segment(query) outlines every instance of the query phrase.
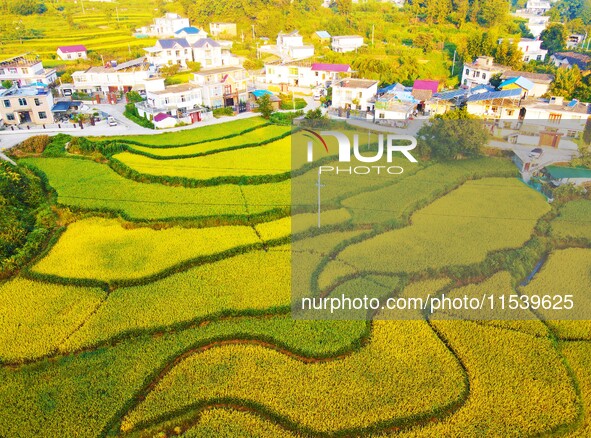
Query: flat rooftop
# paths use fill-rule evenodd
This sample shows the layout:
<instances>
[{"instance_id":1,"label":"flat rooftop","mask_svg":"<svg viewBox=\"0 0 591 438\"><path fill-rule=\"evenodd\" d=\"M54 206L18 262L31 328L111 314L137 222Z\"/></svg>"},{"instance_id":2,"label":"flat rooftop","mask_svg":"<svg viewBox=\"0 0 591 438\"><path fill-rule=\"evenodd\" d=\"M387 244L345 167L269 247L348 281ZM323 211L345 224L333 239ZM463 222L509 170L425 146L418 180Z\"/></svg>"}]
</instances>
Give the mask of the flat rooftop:
<instances>
[{"instance_id":1,"label":"flat rooftop","mask_svg":"<svg viewBox=\"0 0 591 438\"><path fill-rule=\"evenodd\" d=\"M344 88L369 88L373 86L378 84L378 80L360 79L344 79L334 85Z\"/></svg>"}]
</instances>

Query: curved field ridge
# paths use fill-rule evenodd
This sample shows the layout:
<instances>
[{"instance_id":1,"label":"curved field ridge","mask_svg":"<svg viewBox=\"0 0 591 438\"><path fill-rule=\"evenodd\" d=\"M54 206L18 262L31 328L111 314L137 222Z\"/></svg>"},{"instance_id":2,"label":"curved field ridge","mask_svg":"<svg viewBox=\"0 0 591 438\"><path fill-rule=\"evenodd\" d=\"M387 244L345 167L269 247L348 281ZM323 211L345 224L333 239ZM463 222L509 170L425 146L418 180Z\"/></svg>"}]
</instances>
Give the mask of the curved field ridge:
<instances>
[{"instance_id":1,"label":"curved field ridge","mask_svg":"<svg viewBox=\"0 0 591 438\"><path fill-rule=\"evenodd\" d=\"M570 248L562 250L557 250L551 253L541 270L536 274L531 282L519 290L525 295L551 296L558 295L572 295L573 303L573 310L557 311L540 309L536 312L543 318L548 320L548 324L558 337L563 339L586 340L591 340L591 293L591 248Z\"/></svg>"},{"instance_id":2,"label":"curved field ridge","mask_svg":"<svg viewBox=\"0 0 591 438\"><path fill-rule=\"evenodd\" d=\"M261 127L241 135L226 139L210 141L187 146L171 147L164 148L162 147L130 145L129 152L138 152L141 154L145 154L168 159L171 157L181 158L183 156L195 156L195 155L219 152L230 149L253 147L265 144L284 136L289 135L291 128L283 126L270 125Z\"/></svg>"},{"instance_id":3,"label":"curved field ridge","mask_svg":"<svg viewBox=\"0 0 591 438\"><path fill-rule=\"evenodd\" d=\"M92 137L91 140L101 140L105 139L114 140L120 140L127 143L156 147L164 147L172 145L178 146L182 146L229 138L240 135L246 131L256 129L268 124L269 122L261 117L251 117L246 119L226 121L223 123L174 132L144 135L112 137Z\"/></svg>"},{"instance_id":4,"label":"curved field ridge","mask_svg":"<svg viewBox=\"0 0 591 438\"><path fill-rule=\"evenodd\" d=\"M287 137L258 147L234 150L192 158L159 160L127 152L117 154L112 157L128 167L142 174L157 176L179 177L200 180L205 180L223 177L274 175L288 173L291 168L291 138Z\"/></svg>"},{"instance_id":5,"label":"curved field ridge","mask_svg":"<svg viewBox=\"0 0 591 438\"><path fill-rule=\"evenodd\" d=\"M304 363L271 349L253 345L227 345L206 350L184 359L159 381L143 402L127 415L122 424L122 430L130 430L205 403L209 400L236 400L238 404L261 406L306 430L314 432L344 432L375 426L405 424L426 416L436 416L462 400L467 389L462 367L435 334L425 321L375 321L368 344L338 361ZM421 289L439 288L442 283L433 281L412 285Z\"/></svg>"},{"instance_id":6,"label":"curved field ridge","mask_svg":"<svg viewBox=\"0 0 591 438\"><path fill-rule=\"evenodd\" d=\"M355 266L360 270L391 272L418 272L430 269L440 269L448 266L473 264L484 260L488 253L497 250L520 247L531 237L535 224L550 208L541 194L534 191L517 179L487 178L469 182L411 215L411 226L386 232L347 248L339 254L339 259Z\"/></svg>"},{"instance_id":7,"label":"curved field ridge","mask_svg":"<svg viewBox=\"0 0 591 438\"><path fill-rule=\"evenodd\" d=\"M437 437L516 436L534 436L553 431L575 422L579 414L577 393L567 369L564 365L561 356L549 338L538 338L525 333L488 326L481 326L469 321L435 321L434 325L442 333L466 366L470 381L470 394L465 404L455 413L437 424L431 424L397 436L418 438Z\"/></svg>"},{"instance_id":8,"label":"curved field ridge","mask_svg":"<svg viewBox=\"0 0 591 438\"><path fill-rule=\"evenodd\" d=\"M173 228L158 230L147 228L126 229L117 220L94 218L81 220L70 225L49 253L32 268L33 273L57 276L64 278L89 279L109 282L117 280L136 279L150 276L188 260L224 252L239 247L250 246L261 242L252 227L240 226L229 226L206 228Z\"/></svg>"},{"instance_id":9,"label":"curved field ridge","mask_svg":"<svg viewBox=\"0 0 591 438\"><path fill-rule=\"evenodd\" d=\"M245 202L238 185L225 185L198 188L172 187L159 184L145 184L122 177L106 165L87 160L68 158L27 158L19 162L32 165L46 175L49 184L58 193L57 202L63 205L93 210L107 210L121 213L126 219L149 220L237 215L246 215ZM262 203L260 194L252 204L266 204L256 208L256 212L272 210L281 206L274 206L273 198L278 199L276 195ZM289 204L289 188L281 201L275 204Z\"/></svg>"}]
</instances>

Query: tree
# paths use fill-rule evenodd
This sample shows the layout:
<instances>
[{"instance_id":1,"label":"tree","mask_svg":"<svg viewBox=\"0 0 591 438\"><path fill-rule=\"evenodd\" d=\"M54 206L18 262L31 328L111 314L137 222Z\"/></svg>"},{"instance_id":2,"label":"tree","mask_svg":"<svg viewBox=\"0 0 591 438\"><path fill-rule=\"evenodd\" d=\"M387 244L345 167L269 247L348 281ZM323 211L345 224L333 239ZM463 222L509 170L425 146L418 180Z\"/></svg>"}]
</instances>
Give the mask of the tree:
<instances>
[{"instance_id":1,"label":"tree","mask_svg":"<svg viewBox=\"0 0 591 438\"><path fill-rule=\"evenodd\" d=\"M432 35L425 33L420 33L413 39L413 45L418 48L422 49L424 53L429 53L435 49L435 43L433 42Z\"/></svg>"},{"instance_id":2,"label":"tree","mask_svg":"<svg viewBox=\"0 0 591 438\"><path fill-rule=\"evenodd\" d=\"M13 85L13 81L9 80L3 80L1 83L2 87L6 89L8 89L12 87Z\"/></svg>"},{"instance_id":3,"label":"tree","mask_svg":"<svg viewBox=\"0 0 591 438\"><path fill-rule=\"evenodd\" d=\"M498 86L503 82L502 75L504 74L500 73L498 73L491 76L489 83L496 88L500 87Z\"/></svg>"},{"instance_id":4,"label":"tree","mask_svg":"<svg viewBox=\"0 0 591 438\"><path fill-rule=\"evenodd\" d=\"M441 116L437 116L419 130L418 135L418 140L419 152L425 156L430 156L436 159L445 160L451 160L468 157L480 156L482 147L488 142L489 136L489 131L485 129L481 120L472 117L463 109L449 112Z\"/></svg>"},{"instance_id":5,"label":"tree","mask_svg":"<svg viewBox=\"0 0 591 438\"><path fill-rule=\"evenodd\" d=\"M180 68L181 67L177 64L173 64L173 65L164 66L160 68L160 72L164 78L169 78L175 75L179 72Z\"/></svg>"},{"instance_id":6,"label":"tree","mask_svg":"<svg viewBox=\"0 0 591 438\"><path fill-rule=\"evenodd\" d=\"M557 68L555 78L550 87L550 94L567 98L572 97L573 93L578 88L582 81L582 77L579 69L576 65L569 69L565 68Z\"/></svg>"},{"instance_id":7,"label":"tree","mask_svg":"<svg viewBox=\"0 0 591 438\"><path fill-rule=\"evenodd\" d=\"M202 67L201 63L192 61L188 61L187 63L187 67L191 70L189 71L196 73L200 71Z\"/></svg>"},{"instance_id":8,"label":"tree","mask_svg":"<svg viewBox=\"0 0 591 438\"><path fill-rule=\"evenodd\" d=\"M550 23L546 29L541 33L540 37L543 42L543 47L548 50L550 54L561 51L566 47L567 31L564 25L560 23Z\"/></svg>"},{"instance_id":9,"label":"tree","mask_svg":"<svg viewBox=\"0 0 591 438\"><path fill-rule=\"evenodd\" d=\"M257 102L258 106L258 110L261 114L261 116L265 119L269 119L273 111L272 105L270 99L269 94L264 94L264 95L259 98L258 98Z\"/></svg>"},{"instance_id":10,"label":"tree","mask_svg":"<svg viewBox=\"0 0 591 438\"><path fill-rule=\"evenodd\" d=\"M509 10L509 3L505 0L483 0L480 4L480 12L478 16L480 22L491 27L501 25L507 21Z\"/></svg>"},{"instance_id":11,"label":"tree","mask_svg":"<svg viewBox=\"0 0 591 438\"><path fill-rule=\"evenodd\" d=\"M129 91L131 92L126 93L127 102L130 103L135 103L140 102L144 100L140 94L138 92L134 91Z\"/></svg>"},{"instance_id":12,"label":"tree","mask_svg":"<svg viewBox=\"0 0 591 438\"><path fill-rule=\"evenodd\" d=\"M338 12L342 15L346 17L350 15L352 8L352 0L336 0L336 4Z\"/></svg>"}]
</instances>

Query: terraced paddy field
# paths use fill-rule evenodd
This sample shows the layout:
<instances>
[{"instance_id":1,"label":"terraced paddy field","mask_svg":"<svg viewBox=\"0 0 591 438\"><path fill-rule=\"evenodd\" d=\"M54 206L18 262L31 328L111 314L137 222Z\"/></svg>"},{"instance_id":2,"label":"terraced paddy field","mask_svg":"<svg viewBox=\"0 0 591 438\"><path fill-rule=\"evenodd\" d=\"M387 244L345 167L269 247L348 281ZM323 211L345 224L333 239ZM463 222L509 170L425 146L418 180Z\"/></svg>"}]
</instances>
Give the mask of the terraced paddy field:
<instances>
[{"instance_id":1,"label":"terraced paddy field","mask_svg":"<svg viewBox=\"0 0 591 438\"><path fill-rule=\"evenodd\" d=\"M335 175L323 179L321 227L313 204L293 213L290 207L293 180L221 182L208 186L192 186L192 179L244 176L244 168L256 168L255 176L290 171L290 138L285 129L255 118L177 133L114 140L130 148L114 156L60 154L28 156L17 161L40 176L56 224L50 237L28 263L0 284L0 436L104 436L265 437L336 436L410 437L589 436L591 336L588 320L559 320L554 312L521 310L516 320L504 320L499 312L488 320L451 320L417 310L411 320L394 320L386 308L366 318L332 321L291 318L291 282L302 281L327 298L371 288L380 297L450 296L572 294L581 307L570 315L583 317L590 301L591 273L586 200L555 206L518 179L510 160L489 157L445 163L405 164L406 173L395 179L366 178L343 191ZM309 254L300 279L291 277L295 250ZM136 170L132 180L115 161L125 162ZM171 173L182 173L186 180L153 180ZM539 261L541 265L533 277L527 278ZM140 153L160 154L158 160ZM110 140L90 139L98 145Z\"/></svg>"}]
</instances>

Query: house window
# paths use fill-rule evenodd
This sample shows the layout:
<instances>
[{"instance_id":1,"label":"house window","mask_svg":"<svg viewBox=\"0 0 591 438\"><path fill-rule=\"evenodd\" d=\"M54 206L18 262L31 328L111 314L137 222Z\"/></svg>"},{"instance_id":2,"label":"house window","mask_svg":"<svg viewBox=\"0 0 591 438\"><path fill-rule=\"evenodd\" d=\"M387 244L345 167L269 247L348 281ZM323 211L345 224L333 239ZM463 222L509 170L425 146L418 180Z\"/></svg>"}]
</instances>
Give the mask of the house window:
<instances>
[{"instance_id":1,"label":"house window","mask_svg":"<svg viewBox=\"0 0 591 438\"><path fill-rule=\"evenodd\" d=\"M4 75L5 74L5 70L4 69L0 69L0 75Z\"/></svg>"},{"instance_id":2,"label":"house window","mask_svg":"<svg viewBox=\"0 0 591 438\"><path fill-rule=\"evenodd\" d=\"M181 95L181 102L186 102L186 97L183 95Z\"/></svg>"},{"instance_id":3,"label":"house window","mask_svg":"<svg viewBox=\"0 0 591 438\"><path fill-rule=\"evenodd\" d=\"M11 103L10 100L5 100L3 101L4 107L8 108L11 107Z\"/></svg>"},{"instance_id":4,"label":"house window","mask_svg":"<svg viewBox=\"0 0 591 438\"><path fill-rule=\"evenodd\" d=\"M385 113L380 113L379 116L380 119L384 119L385 117Z\"/></svg>"},{"instance_id":5,"label":"house window","mask_svg":"<svg viewBox=\"0 0 591 438\"><path fill-rule=\"evenodd\" d=\"M476 71L475 77L479 78L480 76L480 71Z\"/></svg>"},{"instance_id":6,"label":"house window","mask_svg":"<svg viewBox=\"0 0 591 438\"><path fill-rule=\"evenodd\" d=\"M555 123L559 123L561 119L561 114L551 113L549 116L549 121Z\"/></svg>"},{"instance_id":7,"label":"house window","mask_svg":"<svg viewBox=\"0 0 591 438\"><path fill-rule=\"evenodd\" d=\"M167 52L168 57L169 55L170 57L172 53L169 49Z\"/></svg>"},{"instance_id":8,"label":"house window","mask_svg":"<svg viewBox=\"0 0 591 438\"><path fill-rule=\"evenodd\" d=\"M22 73L24 74L28 74L28 68L22 68Z\"/></svg>"},{"instance_id":9,"label":"house window","mask_svg":"<svg viewBox=\"0 0 591 438\"><path fill-rule=\"evenodd\" d=\"M7 120L12 121L14 121L15 120L15 116L12 114L7 114Z\"/></svg>"},{"instance_id":10,"label":"house window","mask_svg":"<svg viewBox=\"0 0 591 438\"><path fill-rule=\"evenodd\" d=\"M18 73L17 72L17 69L15 68L9 68L9 73L14 74Z\"/></svg>"},{"instance_id":11,"label":"house window","mask_svg":"<svg viewBox=\"0 0 591 438\"><path fill-rule=\"evenodd\" d=\"M39 112L38 114L40 119L46 119L47 117L47 116L46 112Z\"/></svg>"},{"instance_id":12,"label":"house window","mask_svg":"<svg viewBox=\"0 0 591 438\"><path fill-rule=\"evenodd\" d=\"M40 106L41 104L40 100L38 99L40 98L36 98L35 97L34 102L36 106Z\"/></svg>"},{"instance_id":13,"label":"house window","mask_svg":"<svg viewBox=\"0 0 591 438\"><path fill-rule=\"evenodd\" d=\"M465 70L465 74L468 75L469 75L470 71L468 68Z\"/></svg>"},{"instance_id":14,"label":"house window","mask_svg":"<svg viewBox=\"0 0 591 438\"><path fill-rule=\"evenodd\" d=\"M541 55L537 55L536 60L540 61L541 59L542 61L542 56Z\"/></svg>"},{"instance_id":15,"label":"house window","mask_svg":"<svg viewBox=\"0 0 591 438\"><path fill-rule=\"evenodd\" d=\"M180 57L180 52L178 49L175 53L176 56L179 57Z\"/></svg>"},{"instance_id":16,"label":"house window","mask_svg":"<svg viewBox=\"0 0 591 438\"><path fill-rule=\"evenodd\" d=\"M232 89L231 85L225 85L224 88L224 94L230 94L232 93Z\"/></svg>"},{"instance_id":17,"label":"house window","mask_svg":"<svg viewBox=\"0 0 591 438\"><path fill-rule=\"evenodd\" d=\"M482 79L485 80L486 78L486 73L483 73L482 75Z\"/></svg>"},{"instance_id":18,"label":"house window","mask_svg":"<svg viewBox=\"0 0 591 438\"><path fill-rule=\"evenodd\" d=\"M496 106L492 106L491 110L492 110L493 113L496 113L498 111L498 107Z\"/></svg>"},{"instance_id":19,"label":"house window","mask_svg":"<svg viewBox=\"0 0 591 438\"><path fill-rule=\"evenodd\" d=\"M19 98L18 101L20 106L26 106L27 104L26 99L24 98Z\"/></svg>"},{"instance_id":20,"label":"house window","mask_svg":"<svg viewBox=\"0 0 591 438\"><path fill-rule=\"evenodd\" d=\"M524 56L524 62L528 62L529 60L529 56Z\"/></svg>"},{"instance_id":21,"label":"house window","mask_svg":"<svg viewBox=\"0 0 591 438\"><path fill-rule=\"evenodd\" d=\"M298 69L296 68L289 68L289 74L292 75L298 75Z\"/></svg>"},{"instance_id":22,"label":"house window","mask_svg":"<svg viewBox=\"0 0 591 438\"><path fill-rule=\"evenodd\" d=\"M168 97L167 96L164 100L165 105L166 104L169 104L170 102Z\"/></svg>"}]
</instances>

